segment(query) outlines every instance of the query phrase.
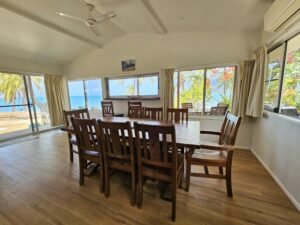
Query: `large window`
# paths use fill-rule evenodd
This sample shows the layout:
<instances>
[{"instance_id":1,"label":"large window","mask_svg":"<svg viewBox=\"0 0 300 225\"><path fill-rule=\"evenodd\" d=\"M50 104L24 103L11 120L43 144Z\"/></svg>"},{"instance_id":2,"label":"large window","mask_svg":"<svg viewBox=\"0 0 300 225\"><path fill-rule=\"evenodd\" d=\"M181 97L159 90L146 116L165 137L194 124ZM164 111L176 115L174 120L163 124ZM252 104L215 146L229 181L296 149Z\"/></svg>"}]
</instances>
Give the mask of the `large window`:
<instances>
[{"instance_id":1,"label":"large window","mask_svg":"<svg viewBox=\"0 0 300 225\"><path fill-rule=\"evenodd\" d=\"M124 99L129 98L147 98L156 97L156 99L159 95L159 77L158 73L154 73L156 74L150 74L134 76L125 77L111 78L106 78L107 89L108 93L108 98Z\"/></svg>"},{"instance_id":2,"label":"large window","mask_svg":"<svg viewBox=\"0 0 300 225\"><path fill-rule=\"evenodd\" d=\"M69 81L68 83L69 97L70 101L70 105L71 109L77 109L88 108L90 113L91 117L96 117L101 115L101 102L103 98L102 95L102 83L100 79L95 79L97 80L91 80Z\"/></svg>"},{"instance_id":3,"label":"large window","mask_svg":"<svg viewBox=\"0 0 300 225\"><path fill-rule=\"evenodd\" d=\"M175 72L174 77L174 88L175 92L174 97L174 106L180 108L186 103L192 103L192 108L189 110L192 112L206 114L210 114L211 108L221 104L223 105L227 105L230 110L232 103L233 91L234 79L236 70L236 66L228 66L226 67L206 68L202 69L179 71Z\"/></svg>"},{"instance_id":4,"label":"large window","mask_svg":"<svg viewBox=\"0 0 300 225\"><path fill-rule=\"evenodd\" d=\"M10 73L0 73L0 140L10 139L19 136L45 129L50 127L50 121L47 100L45 92L45 88L44 77L41 75L33 75Z\"/></svg>"},{"instance_id":5,"label":"large window","mask_svg":"<svg viewBox=\"0 0 300 225\"><path fill-rule=\"evenodd\" d=\"M268 53L268 72L266 81L265 96L264 105L265 103L265 109L270 110L274 112L279 112L286 115L295 117L299 118L300 110L300 35L298 35L285 42L277 48Z\"/></svg>"}]
</instances>

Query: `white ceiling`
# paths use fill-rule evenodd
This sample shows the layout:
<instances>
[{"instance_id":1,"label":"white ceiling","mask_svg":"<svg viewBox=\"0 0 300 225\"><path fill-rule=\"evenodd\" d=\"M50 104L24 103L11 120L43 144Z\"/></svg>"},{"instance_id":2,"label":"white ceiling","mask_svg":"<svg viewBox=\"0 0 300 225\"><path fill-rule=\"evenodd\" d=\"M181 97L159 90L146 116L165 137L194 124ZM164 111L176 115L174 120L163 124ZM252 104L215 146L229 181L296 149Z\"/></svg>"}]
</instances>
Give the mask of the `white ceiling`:
<instances>
[{"instance_id":1,"label":"white ceiling","mask_svg":"<svg viewBox=\"0 0 300 225\"><path fill-rule=\"evenodd\" d=\"M96 5L96 9L102 14L113 10L118 17L97 25L103 36L97 37L82 23L58 16L55 12L63 12L84 18L87 16L87 10L81 0L0 0L0 43L1 53L14 57L46 62L59 65L65 64L74 58L92 49L100 47L127 33L159 33L163 35L176 32L232 32L261 30L263 23L263 15L274 0L152 0L85 0Z\"/></svg>"}]
</instances>

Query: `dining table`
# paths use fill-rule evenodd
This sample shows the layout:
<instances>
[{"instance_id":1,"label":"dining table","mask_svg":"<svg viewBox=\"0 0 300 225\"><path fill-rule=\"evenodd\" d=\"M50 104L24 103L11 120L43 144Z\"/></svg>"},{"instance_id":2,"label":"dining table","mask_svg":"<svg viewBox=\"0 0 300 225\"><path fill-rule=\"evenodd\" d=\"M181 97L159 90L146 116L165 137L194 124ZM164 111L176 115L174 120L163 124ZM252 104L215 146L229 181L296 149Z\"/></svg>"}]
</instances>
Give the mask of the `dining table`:
<instances>
[{"instance_id":1,"label":"dining table","mask_svg":"<svg viewBox=\"0 0 300 225\"><path fill-rule=\"evenodd\" d=\"M96 119L107 122L125 122L129 121L131 124L133 130L134 128L134 122L151 125L168 125L173 124L175 128L176 139L176 143L177 147L184 149L186 155L192 155L196 149L205 148L205 146L213 147L217 150L225 150L229 148L233 148L233 146L223 146L216 143L209 142L201 140L200 133L201 124L200 121L187 121L181 122L163 121L159 121L147 119L134 118L124 117L102 117ZM63 126L60 130L74 134L74 130L72 126ZM90 172L93 170L91 166L88 170ZM133 134L134 136L134 131Z\"/></svg>"}]
</instances>

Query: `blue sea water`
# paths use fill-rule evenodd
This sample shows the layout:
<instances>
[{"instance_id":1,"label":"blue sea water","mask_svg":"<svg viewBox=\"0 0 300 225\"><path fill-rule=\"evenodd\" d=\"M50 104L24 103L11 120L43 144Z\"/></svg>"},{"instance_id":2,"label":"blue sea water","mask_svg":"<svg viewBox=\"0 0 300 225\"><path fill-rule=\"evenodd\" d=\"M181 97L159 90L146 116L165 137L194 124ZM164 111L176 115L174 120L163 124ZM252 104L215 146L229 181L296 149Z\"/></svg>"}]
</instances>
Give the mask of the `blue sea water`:
<instances>
[{"instance_id":1,"label":"blue sea water","mask_svg":"<svg viewBox=\"0 0 300 225\"><path fill-rule=\"evenodd\" d=\"M83 96L71 96L70 99L71 108L73 109L84 108L85 106L85 100ZM88 108L100 109L101 107L102 96L98 95L100 96L88 96ZM12 112L13 110L13 106L12 108L13 103L8 103L3 100L5 99L0 97L0 112ZM26 106L19 106L15 107L14 111L28 111L28 107ZM37 101L42 104L46 104L46 98L44 97L37 97ZM23 99L21 98L20 98L16 100L15 105L24 104ZM36 108L37 112L41 111L37 104ZM4 106L10 106L8 107L2 107ZM25 104L27 104L26 100Z\"/></svg>"}]
</instances>

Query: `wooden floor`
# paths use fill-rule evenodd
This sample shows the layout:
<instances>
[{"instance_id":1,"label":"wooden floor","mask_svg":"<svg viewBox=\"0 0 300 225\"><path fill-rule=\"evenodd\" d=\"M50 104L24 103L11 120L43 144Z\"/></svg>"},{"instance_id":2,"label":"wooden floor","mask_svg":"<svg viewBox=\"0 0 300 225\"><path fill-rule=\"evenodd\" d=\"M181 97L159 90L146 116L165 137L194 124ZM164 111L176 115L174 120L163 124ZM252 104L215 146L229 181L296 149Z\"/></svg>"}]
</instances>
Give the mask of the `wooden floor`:
<instances>
[{"instance_id":1,"label":"wooden floor","mask_svg":"<svg viewBox=\"0 0 300 225\"><path fill-rule=\"evenodd\" d=\"M39 224L68 224L72 225L101 224L175 224L170 220L171 210L171 203L160 199L156 184L150 181L145 186L143 209L138 209L130 206L130 180L126 174L115 173L112 178L111 195L108 199L98 192L98 185L96 176L86 178L85 186L80 187L78 183L78 159L76 155L74 164L69 163L69 159L66 135L58 130L43 134L38 138L0 148L0 224L32 225ZM234 195L232 199L227 197L224 181L196 178L192 178L189 193L179 189L178 195L176 224L258 224L275 225L300 224L300 214L250 151L239 151L234 155L233 172L233 189Z\"/></svg>"}]
</instances>

